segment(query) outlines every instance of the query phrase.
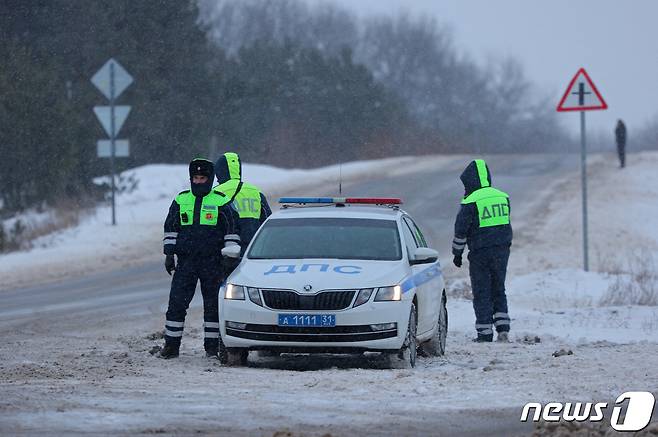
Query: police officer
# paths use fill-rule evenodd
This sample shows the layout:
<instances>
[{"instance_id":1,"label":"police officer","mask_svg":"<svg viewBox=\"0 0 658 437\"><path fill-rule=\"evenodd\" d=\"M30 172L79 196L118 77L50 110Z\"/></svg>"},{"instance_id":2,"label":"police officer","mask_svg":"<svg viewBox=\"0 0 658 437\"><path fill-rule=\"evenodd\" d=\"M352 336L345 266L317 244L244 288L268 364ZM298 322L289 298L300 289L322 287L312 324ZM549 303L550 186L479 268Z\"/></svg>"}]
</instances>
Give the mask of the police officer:
<instances>
[{"instance_id":1,"label":"police officer","mask_svg":"<svg viewBox=\"0 0 658 437\"><path fill-rule=\"evenodd\" d=\"M508 333L510 329L510 322L505 291L505 279L512 238L509 197L506 193L491 187L491 175L485 161L479 159L470 162L460 177L465 189L465 195L461 202L461 207L456 219L454 240L452 246L455 266L461 267L464 248L468 244L469 252L468 257L470 264L469 269L473 294L473 303L476 319L477 342L492 342L494 326L498 334L498 341L508 341Z\"/></svg>"},{"instance_id":2,"label":"police officer","mask_svg":"<svg viewBox=\"0 0 658 437\"><path fill-rule=\"evenodd\" d=\"M180 192L172 203L164 225L164 240L165 268L170 275L174 270L165 325L165 345L160 354L161 358L173 358L179 356L179 349L183 332L186 313L195 291L197 281L200 281L204 307L204 347L208 357L216 357L218 352L219 331L218 308L218 298L219 286L222 279L221 250L225 245L236 244L239 239L238 234L237 214L228 204L230 198L212 188L214 169L212 161L197 157L189 165L191 189ZM178 261L175 265L174 254Z\"/></svg>"},{"instance_id":3,"label":"police officer","mask_svg":"<svg viewBox=\"0 0 658 437\"><path fill-rule=\"evenodd\" d=\"M241 161L237 153L232 152L228 152L220 156L215 165L215 174L219 185L214 188L230 197L232 205L239 215L239 222L241 242L242 247L246 248L260 226L271 213L271 210L266 198L257 187L242 180L242 173Z\"/></svg>"}]
</instances>

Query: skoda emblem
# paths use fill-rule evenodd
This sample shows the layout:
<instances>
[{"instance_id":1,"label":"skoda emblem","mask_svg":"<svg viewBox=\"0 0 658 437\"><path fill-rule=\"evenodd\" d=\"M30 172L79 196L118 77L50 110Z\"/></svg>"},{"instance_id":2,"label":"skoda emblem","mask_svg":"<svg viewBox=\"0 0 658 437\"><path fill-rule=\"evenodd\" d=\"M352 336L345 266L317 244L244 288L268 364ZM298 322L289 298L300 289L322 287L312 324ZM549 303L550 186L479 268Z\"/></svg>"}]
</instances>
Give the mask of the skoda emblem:
<instances>
[{"instance_id":1,"label":"skoda emblem","mask_svg":"<svg viewBox=\"0 0 658 437\"><path fill-rule=\"evenodd\" d=\"M312 290L312 286L310 285L305 285L303 288L305 289L303 290L308 292Z\"/></svg>"}]
</instances>

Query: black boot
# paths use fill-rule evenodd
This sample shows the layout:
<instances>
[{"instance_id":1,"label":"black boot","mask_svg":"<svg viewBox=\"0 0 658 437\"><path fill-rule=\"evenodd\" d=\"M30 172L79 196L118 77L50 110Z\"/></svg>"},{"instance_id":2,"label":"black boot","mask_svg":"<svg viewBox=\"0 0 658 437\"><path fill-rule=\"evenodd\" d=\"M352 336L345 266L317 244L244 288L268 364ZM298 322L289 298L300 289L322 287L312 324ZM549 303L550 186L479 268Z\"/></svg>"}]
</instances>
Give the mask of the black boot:
<instances>
[{"instance_id":1,"label":"black boot","mask_svg":"<svg viewBox=\"0 0 658 437\"><path fill-rule=\"evenodd\" d=\"M497 342L506 343L510 342L509 341L509 336L507 331L502 331L497 333Z\"/></svg>"},{"instance_id":2,"label":"black boot","mask_svg":"<svg viewBox=\"0 0 658 437\"><path fill-rule=\"evenodd\" d=\"M492 342L493 340L493 334L490 334L486 335L478 334L477 338L473 339L473 342L480 343Z\"/></svg>"},{"instance_id":3,"label":"black boot","mask_svg":"<svg viewBox=\"0 0 658 437\"><path fill-rule=\"evenodd\" d=\"M179 345L169 344L165 343L165 345L161 351L160 352L159 357L165 359L175 358L179 356Z\"/></svg>"},{"instance_id":4,"label":"black boot","mask_svg":"<svg viewBox=\"0 0 658 437\"><path fill-rule=\"evenodd\" d=\"M204 341L204 348L206 352L206 357L211 358L218 358L219 340L218 338L205 338Z\"/></svg>"}]
</instances>

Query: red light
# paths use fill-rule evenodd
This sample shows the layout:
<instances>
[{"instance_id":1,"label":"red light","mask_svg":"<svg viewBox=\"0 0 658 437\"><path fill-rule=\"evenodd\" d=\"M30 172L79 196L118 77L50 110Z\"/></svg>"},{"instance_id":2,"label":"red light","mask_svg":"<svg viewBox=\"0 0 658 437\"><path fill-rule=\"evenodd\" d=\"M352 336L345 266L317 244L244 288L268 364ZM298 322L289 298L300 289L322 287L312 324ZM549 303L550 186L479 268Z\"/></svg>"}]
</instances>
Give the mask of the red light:
<instances>
[{"instance_id":1,"label":"red light","mask_svg":"<svg viewBox=\"0 0 658 437\"><path fill-rule=\"evenodd\" d=\"M402 204L402 200L399 198L346 198L344 203L357 204L365 204L386 205L397 205Z\"/></svg>"}]
</instances>

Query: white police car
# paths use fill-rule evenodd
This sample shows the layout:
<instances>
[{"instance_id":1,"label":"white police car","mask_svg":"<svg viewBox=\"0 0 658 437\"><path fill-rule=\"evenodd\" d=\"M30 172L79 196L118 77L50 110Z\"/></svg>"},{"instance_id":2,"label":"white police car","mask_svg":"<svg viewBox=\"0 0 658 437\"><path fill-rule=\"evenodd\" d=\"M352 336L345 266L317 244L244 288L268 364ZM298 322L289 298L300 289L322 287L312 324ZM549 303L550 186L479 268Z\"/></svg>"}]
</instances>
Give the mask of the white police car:
<instances>
[{"instance_id":1,"label":"white police car","mask_svg":"<svg viewBox=\"0 0 658 437\"><path fill-rule=\"evenodd\" d=\"M448 321L444 283L436 251L427 247L423 234L408 214L399 209L400 199L330 198L280 198L283 208L269 217L254 237L239 265L229 277L220 292L220 360L224 363L246 363L248 351L343 353L374 351L397 354L408 366L415 366L417 347L422 346L425 352L435 355L444 354ZM239 248L235 246L223 249L224 256L239 258Z\"/></svg>"}]
</instances>

